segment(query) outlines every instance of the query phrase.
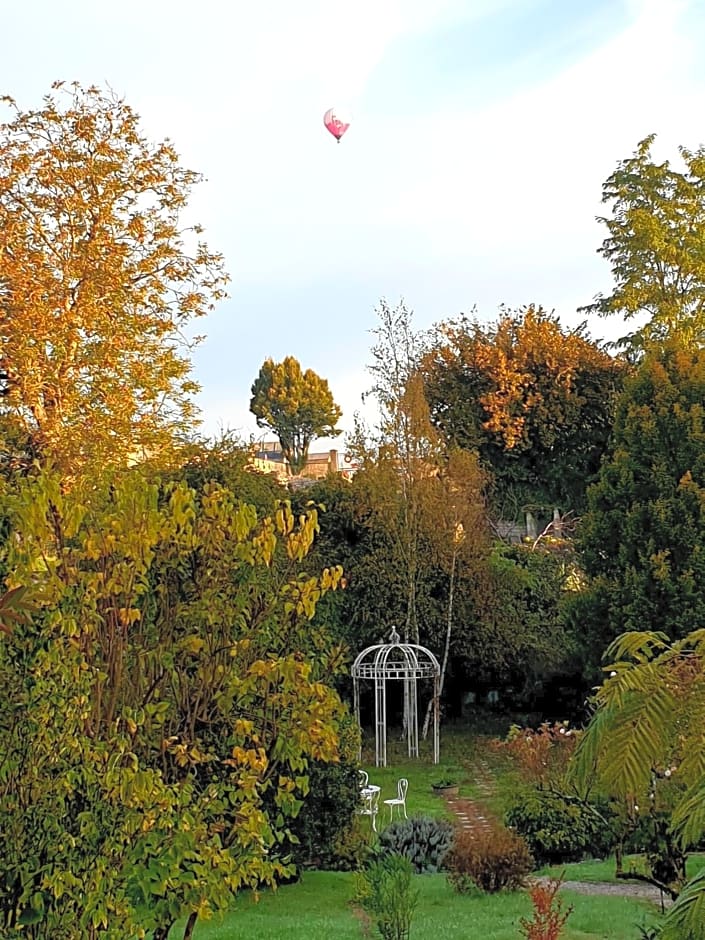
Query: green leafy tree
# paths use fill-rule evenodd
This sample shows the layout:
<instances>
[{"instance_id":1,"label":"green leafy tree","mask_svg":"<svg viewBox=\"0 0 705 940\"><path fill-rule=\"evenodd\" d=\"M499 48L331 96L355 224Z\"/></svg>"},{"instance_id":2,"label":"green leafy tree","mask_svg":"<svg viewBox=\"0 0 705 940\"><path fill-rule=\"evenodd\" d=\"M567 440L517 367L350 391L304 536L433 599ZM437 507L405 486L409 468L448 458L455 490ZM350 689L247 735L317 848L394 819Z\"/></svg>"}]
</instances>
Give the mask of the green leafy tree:
<instances>
[{"instance_id":1,"label":"green leafy tree","mask_svg":"<svg viewBox=\"0 0 705 940\"><path fill-rule=\"evenodd\" d=\"M259 512L265 514L272 512L281 501L287 498L289 493L273 474L256 471L252 465L253 446L244 442L231 432L226 432L211 440L193 440L182 449L180 467L168 474L161 471L160 476L162 480L183 480L192 488L200 492L210 483L216 483L232 492L240 502L256 507Z\"/></svg>"},{"instance_id":2,"label":"green leafy tree","mask_svg":"<svg viewBox=\"0 0 705 940\"><path fill-rule=\"evenodd\" d=\"M459 588L469 598L465 610L459 617L472 618L473 628L458 634L456 652L465 662L468 673L481 679L510 684L526 705L541 693L543 683L554 675L573 668L571 660L575 653L575 638L567 628L563 612L564 600L573 588L574 568L570 560L544 546L510 545L496 541L484 566L470 583L462 583Z\"/></svg>"},{"instance_id":3,"label":"green leafy tree","mask_svg":"<svg viewBox=\"0 0 705 940\"><path fill-rule=\"evenodd\" d=\"M266 359L251 389L250 411L256 416L258 427L269 428L277 435L291 472L296 475L302 472L305 467L311 442L316 438L337 435L341 432L334 427L343 413L334 401L327 382L310 369L303 373L299 361L289 355L280 363L275 363L271 358Z\"/></svg>"},{"instance_id":4,"label":"green leafy tree","mask_svg":"<svg viewBox=\"0 0 705 940\"><path fill-rule=\"evenodd\" d=\"M610 356L586 335L583 326L567 332L556 316L531 306L514 311L504 311L496 323L488 325L464 318L440 325L420 366L433 422L450 445L478 452L484 464L493 473L495 509L505 518L514 518L523 507L560 507L565 511L582 509L586 486L597 471L611 427L617 395L621 387L626 364Z\"/></svg>"},{"instance_id":5,"label":"green leafy tree","mask_svg":"<svg viewBox=\"0 0 705 940\"><path fill-rule=\"evenodd\" d=\"M650 153L656 135L650 135L641 141L632 157L620 162L603 186L603 202L611 204L612 215L598 219L607 226L609 234L598 251L610 262L615 288L609 295L599 295L594 303L583 309L606 316L615 315L639 322L639 328L619 342L637 351L652 342L659 342L675 334L694 342L702 342L705 330L705 147L692 152L681 146L682 170L674 169L667 160L657 164Z\"/></svg>"},{"instance_id":6,"label":"green leafy tree","mask_svg":"<svg viewBox=\"0 0 705 940\"><path fill-rule=\"evenodd\" d=\"M705 624L705 435L703 428L705 416L705 351L671 340L660 350L652 349L645 357L636 375L629 380L618 408L610 452L589 495L589 508L578 531L581 561L590 579L587 594L578 602L595 650L601 649L622 632L647 628L678 638Z\"/></svg>"},{"instance_id":7,"label":"green leafy tree","mask_svg":"<svg viewBox=\"0 0 705 940\"><path fill-rule=\"evenodd\" d=\"M198 494L180 482L165 493L135 473L80 481L66 491L58 474L22 481L4 503L14 534L7 544L8 585L32 585L32 622L15 617L11 632L0 640L0 828L9 840L0 863L0 920L4 936L47 940L137 938L152 930L155 940L165 940L177 918L187 917L184 938L191 937L196 920L226 907L240 888L270 882L292 871L279 847L308 790L307 763L338 760L337 729L345 713L330 684L342 659L322 628L310 625L319 598L339 585L341 572L331 568L314 577L301 572L317 526L315 511L295 519L287 503L262 518L223 487L210 483Z\"/></svg>"},{"instance_id":8,"label":"green leafy tree","mask_svg":"<svg viewBox=\"0 0 705 940\"><path fill-rule=\"evenodd\" d=\"M171 143L152 144L142 134L136 112L110 91L56 83L40 109L23 111L9 97L2 100L13 116L0 126L0 257L2 261L2 291L0 295L0 416L21 443L20 452L50 460L70 477L83 468L122 465L130 458L167 457L178 438L196 424L195 390L184 332L191 320L205 315L224 294L226 278L220 257L199 240L200 226L186 227L182 217L191 190L201 176L182 167Z\"/></svg>"}]
</instances>

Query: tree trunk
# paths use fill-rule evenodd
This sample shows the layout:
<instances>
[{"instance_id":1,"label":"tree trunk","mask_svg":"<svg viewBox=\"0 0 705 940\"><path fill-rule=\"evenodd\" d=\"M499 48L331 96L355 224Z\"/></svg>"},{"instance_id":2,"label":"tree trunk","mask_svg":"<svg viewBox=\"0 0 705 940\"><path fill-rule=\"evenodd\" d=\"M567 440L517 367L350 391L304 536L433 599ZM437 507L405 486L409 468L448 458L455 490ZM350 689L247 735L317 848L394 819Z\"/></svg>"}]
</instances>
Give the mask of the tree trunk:
<instances>
[{"instance_id":1,"label":"tree trunk","mask_svg":"<svg viewBox=\"0 0 705 940\"><path fill-rule=\"evenodd\" d=\"M183 936L183 940L192 940L193 932L198 916L197 912L192 912L189 917L185 928Z\"/></svg>"},{"instance_id":2,"label":"tree trunk","mask_svg":"<svg viewBox=\"0 0 705 940\"><path fill-rule=\"evenodd\" d=\"M449 595L447 617L447 625L445 643L440 675L438 696L439 700L439 705L442 697L444 682L449 656L449 651L452 635L455 576L457 556L457 551L453 551L449 587ZM433 706L433 699L431 699L428 704L424 721L422 736L424 740L427 738Z\"/></svg>"}]
</instances>

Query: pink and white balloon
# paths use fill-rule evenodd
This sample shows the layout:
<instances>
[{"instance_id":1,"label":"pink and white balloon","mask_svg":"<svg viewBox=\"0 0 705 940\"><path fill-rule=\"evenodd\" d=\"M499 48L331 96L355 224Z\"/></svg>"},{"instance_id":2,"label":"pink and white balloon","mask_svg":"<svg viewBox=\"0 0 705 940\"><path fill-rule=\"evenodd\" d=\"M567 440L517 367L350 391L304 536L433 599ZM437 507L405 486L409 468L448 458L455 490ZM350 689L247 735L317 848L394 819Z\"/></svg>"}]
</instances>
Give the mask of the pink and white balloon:
<instances>
[{"instance_id":1,"label":"pink and white balloon","mask_svg":"<svg viewBox=\"0 0 705 940\"><path fill-rule=\"evenodd\" d=\"M324 116L323 121L326 128L336 139L339 144L342 137L350 126L350 118L348 114L336 108L332 108L327 110Z\"/></svg>"}]
</instances>

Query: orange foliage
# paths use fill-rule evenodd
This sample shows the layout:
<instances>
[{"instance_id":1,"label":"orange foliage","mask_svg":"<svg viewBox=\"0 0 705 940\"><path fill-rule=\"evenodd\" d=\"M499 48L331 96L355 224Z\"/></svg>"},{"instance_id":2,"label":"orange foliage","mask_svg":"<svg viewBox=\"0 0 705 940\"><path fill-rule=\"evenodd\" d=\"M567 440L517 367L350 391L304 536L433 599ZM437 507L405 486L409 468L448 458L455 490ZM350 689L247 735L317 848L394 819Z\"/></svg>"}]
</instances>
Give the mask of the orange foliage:
<instances>
[{"instance_id":1,"label":"orange foliage","mask_svg":"<svg viewBox=\"0 0 705 940\"><path fill-rule=\"evenodd\" d=\"M525 450L532 446L532 433L548 439L559 428L570 425L590 394L600 390L585 388L584 375L618 372L625 366L611 357L577 330L567 333L562 330L557 318L548 314L540 307L529 306L514 314L505 311L492 331L475 328L468 332L468 324L463 322L460 327L448 326L442 331L450 345L437 351L449 362L459 354L472 371L484 377L485 392L479 399L485 414L483 428L497 437L505 449ZM549 446L551 441L545 438L542 443Z\"/></svg>"},{"instance_id":2,"label":"orange foliage","mask_svg":"<svg viewBox=\"0 0 705 940\"><path fill-rule=\"evenodd\" d=\"M70 474L86 466L123 464L132 456L168 451L176 431L186 431L195 423L194 390L183 329L191 318L204 315L223 294L226 279L221 259L198 240L199 227L187 229L179 222L191 188L200 176L181 167L171 143L151 144L140 133L137 115L114 94L57 83L40 110L21 111L11 99L2 99L14 112L13 120L0 125L0 370L5 388L0 408L32 450Z\"/></svg>"},{"instance_id":3,"label":"orange foliage","mask_svg":"<svg viewBox=\"0 0 705 940\"><path fill-rule=\"evenodd\" d=\"M520 918L520 924L524 937L528 940L559 940L562 930L573 909L571 905L563 912L562 901L557 895L562 883L562 879L552 879L546 884L539 883L532 886L529 892L533 907L533 917L531 922L524 918Z\"/></svg>"},{"instance_id":4,"label":"orange foliage","mask_svg":"<svg viewBox=\"0 0 705 940\"><path fill-rule=\"evenodd\" d=\"M518 767L524 779L537 786L547 786L563 778L582 732L568 727L567 723L550 724L544 721L538 729L512 727L505 741L497 741L494 748L508 754Z\"/></svg>"}]
</instances>

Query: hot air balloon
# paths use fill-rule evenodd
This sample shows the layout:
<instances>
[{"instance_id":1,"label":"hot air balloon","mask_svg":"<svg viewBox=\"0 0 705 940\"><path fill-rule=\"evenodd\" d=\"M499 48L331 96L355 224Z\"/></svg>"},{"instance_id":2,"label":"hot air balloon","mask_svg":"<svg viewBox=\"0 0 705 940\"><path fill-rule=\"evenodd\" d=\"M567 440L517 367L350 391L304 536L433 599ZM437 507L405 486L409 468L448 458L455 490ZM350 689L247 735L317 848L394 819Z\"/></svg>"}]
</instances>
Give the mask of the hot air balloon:
<instances>
[{"instance_id":1,"label":"hot air balloon","mask_svg":"<svg viewBox=\"0 0 705 940\"><path fill-rule=\"evenodd\" d=\"M350 125L350 120L348 115L338 109L332 108L324 113L323 121L326 128L336 139L338 144Z\"/></svg>"}]
</instances>

